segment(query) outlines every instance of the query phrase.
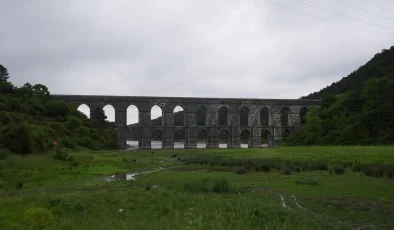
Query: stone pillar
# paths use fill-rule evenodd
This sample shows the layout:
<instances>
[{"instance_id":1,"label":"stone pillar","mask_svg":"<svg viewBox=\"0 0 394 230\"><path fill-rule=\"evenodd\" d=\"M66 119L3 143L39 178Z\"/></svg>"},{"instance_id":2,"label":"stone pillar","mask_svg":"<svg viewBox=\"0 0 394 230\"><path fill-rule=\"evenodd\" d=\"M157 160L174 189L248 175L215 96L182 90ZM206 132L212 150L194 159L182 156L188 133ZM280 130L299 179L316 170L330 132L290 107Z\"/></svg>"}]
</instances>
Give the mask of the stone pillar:
<instances>
[{"instance_id":1,"label":"stone pillar","mask_svg":"<svg viewBox=\"0 0 394 230\"><path fill-rule=\"evenodd\" d=\"M207 148L219 148L219 140L218 136L219 136L217 125L218 127L218 110L217 105L210 105L207 112L207 123L208 127L207 140Z\"/></svg>"},{"instance_id":2,"label":"stone pillar","mask_svg":"<svg viewBox=\"0 0 394 230\"><path fill-rule=\"evenodd\" d=\"M272 118L273 134L272 132L273 138L273 145L276 146L281 144L282 135L281 128L280 110L279 110L272 112Z\"/></svg>"},{"instance_id":3,"label":"stone pillar","mask_svg":"<svg viewBox=\"0 0 394 230\"><path fill-rule=\"evenodd\" d=\"M194 106L191 106L185 111L186 115L187 124L186 131L186 139L185 148L197 148L197 125L196 127L197 122L196 109Z\"/></svg>"},{"instance_id":4,"label":"stone pillar","mask_svg":"<svg viewBox=\"0 0 394 230\"><path fill-rule=\"evenodd\" d=\"M125 148L126 146L126 128L127 116L127 112L126 110L122 110L116 109L115 112L115 124L117 136L117 142L119 147L121 148Z\"/></svg>"},{"instance_id":5,"label":"stone pillar","mask_svg":"<svg viewBox=\"0 0 394 230\"><path fill-rule=\"evenodd\" d=\"M141 133L140 132L139 148L142 149L150 149L151 147L151 139L150 120L150 109L146 110L146 108L140 108L139 115L139 122Z\"/></svg>"},{"instance_id":6,"label":"stone pillar","mask_svg":"<svg viewBox=\"0 0 394 230\"><path fill-rule=\"evenodd\" d=\"M208 139L207 144L207 148L219 148L219 135L217 127L209 127Z\"/></svg>"},{"instance_id":7,"label":"stone pillar","mask_svg":"<svg viewBox=\"0 0 394 230\"><path fill-rule=\"evenodd\" d=\"M230 134L229 132L230 140L229 142L232 143L226 147L231 148L240 148L240 112L237 105L230 105L229 114Z\"/></svg>"},{"instance_id":8,"label":"stone pillar","mask_svg":"<svg viewBox=\"0 0 394 230\"><path fill-rule=\"evenodd\" d=\"M252 142L251 146L248 147L251 148L260 148L262 147L261 138L261 128L259 127L252 127Z\"/></svg>"},{"instance_id":9,"label":"stone pillar","mask_svg":"<svg viewBox=\"0 0 394 230\"><path fill-rule=\"evenodd\" d=\"M174 114L170 107L168 107L163 108L163 120L164 126L163 131L164 129L163 136L163 149L173 149L174 147Z\"/></svg>"}]
</instances>

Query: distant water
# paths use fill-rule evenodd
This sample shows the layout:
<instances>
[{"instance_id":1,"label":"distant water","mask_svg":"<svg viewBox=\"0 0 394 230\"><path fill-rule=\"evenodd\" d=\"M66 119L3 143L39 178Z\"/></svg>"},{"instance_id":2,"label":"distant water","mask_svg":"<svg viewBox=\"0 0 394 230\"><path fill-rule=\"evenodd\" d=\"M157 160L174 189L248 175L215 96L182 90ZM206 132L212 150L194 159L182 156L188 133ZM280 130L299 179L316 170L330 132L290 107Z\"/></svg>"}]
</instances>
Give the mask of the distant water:
<instances>
[{"instance_id":1,"label":"distant water","mask_svg":"<svg viewBox=\"0 0 394 230\"><path fill-rule=\"evenodd\" d=\"M151 141L151 148L154 149L161 149L162 147L162 142L160 141ZM125 142L131 147L128 149L138 149L138 141L129 141ZM185 148L184 146L184 142L174 142L174 148L176 149L180 149ZM197 148L206 148L206 142L197 142ZM227 148L227 144L225 143L220 143L219 146L219 148ZM248 144L241 144L240 148L248 148ZM268 145L267 144L263 144L262 147L268 147Z\"/></svg>"}]
</instances>

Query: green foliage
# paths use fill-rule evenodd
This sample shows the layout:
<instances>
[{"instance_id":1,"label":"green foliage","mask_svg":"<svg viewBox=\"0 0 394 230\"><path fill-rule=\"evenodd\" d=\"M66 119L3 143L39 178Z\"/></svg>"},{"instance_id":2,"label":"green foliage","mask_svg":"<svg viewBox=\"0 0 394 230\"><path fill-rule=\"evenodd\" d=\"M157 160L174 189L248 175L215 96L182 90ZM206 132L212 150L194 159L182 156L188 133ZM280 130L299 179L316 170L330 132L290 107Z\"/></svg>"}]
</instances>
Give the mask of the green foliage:
<instances>
[{"instance_id":1,"label":"green foliage","mask_svg":"<svg viewBox=\"0 0 394 230\"><path fill-rule=\"evenodd\" d=\"M248 171L243 167L236 167L233 169L233 173L238 174L246 174Z\"/></svg>"},{"instance_id":2,"label":"green foliage","mask_svg":"<svg viewBox=\"0 0 394 230\"><path fill-rule=\"evenodd\" d=\"M116 135L114 128L105 120L105 116L102 109L95 110L96 119L90 122L87 117L78 111L74 106L61 101L53 100L47 87L40 84L32 85L28 83L19 88L13 86L10 82L0 81L0 147L9 149L11 152L20 154L39 153L51 150L56 142L67 148L74 148L80 146L92 149L108 149L117 148Z\"/></svg>"},{"instance_id":3,"label":"green foliage","mask_svg":"<svg viewBox=\"0 0 394 230\"><path fill-rule=\"evenodd\" d=\"M319 184L318 180L314 177L305 177L299 180L296 180L296 184L299 185L313 185L315 186Z\"/></svg>"},{"instance_id":4,"label":"green foliage","mask_svg":"<svg viewBox=\"0 0 394 230\"><path fill-rule=\"evenodd\" d=\"M44 208L38 207L40 208L30 208L25 212L24 217L25 222L28 229L36 230L51 229L53 228L56 223L56 220L53 214L48 210Z\"/></svg>"},{"instance_id":5,"label":"green foliage","mask_svg":"<svg viewBox=\"0 0 394 230\"><path fill-rule=\"evenodd\" d=\"M345 167L341 164L336 164L334 168L333 167L333 171L336 173L334 174L344 174L345 172Z\"/></svg>"},{"instance_id":6,"label":"green foliage","mask_svg":"<svg viewBox=\"0 0 394 230\"><path fill-rule=\"evenodd\" d=\"M7 159L7 158L11 153L12 152L7 149L0 149L0 160L2 160Z\"/></svg>"},{"instance_id":7,"label":"green foliage","mask_svg":"<svg viewBox=\"0 0 394 230\"><path fill-rule=\"evenodd\" d=\"M186 164L186 165L191 164L208 165L212 166L231 167L235 167L233 172L238 174L242 174L242 170L260 172L270 172L272 168L277 170L283 174L288 175L292 173L293 171L297 172L306 171L320 171L318 170L327 171L328 169L328 162L323 160L314 161L312 160L305 161L295 160L285 160L274 158L270 159L258 158L245 158L241 159L237 158L227 158L219 156L210 156L190 155L190 156L178 159Z\"/></svg>"},{"instance_id":8,"label":"green foliage","mask_svg":"<svg viewBox=\"0 0 394 230\"><path fill-rule=\"evenodd\" d=\"M371 163L369 164L354 164L353 167L353 171L358 172L363 172L366 176L379 178L380 177L386 176L390 179L393 178L394 172L394 165L378 163Z\"/></svg>"},{"instance_id":9,"label":"green foliage","mask_svg":"<svg viewBox=\"0 0 394 230\"><path fill-rule=\"evenodd\" d=\"M4 82L8 80L9 76L8 70L2 65L0 63L0 82Z\"/></svg>"},{"instance_id":10,"label":"green foliage","mask_svg":"<svg viewBox=\"0 0 394 230\"><path fill-rule=\"evenodd\" d=\"M57 147L56 145L53 151L54 151L54 158L58 160L65 161L72 159L71 158L71 157L61 146L57 145Z\"/></svg>"},{"instance_id":11,"label":"green foliage","mask_svg":"<svg viewBox=\"0 0 394 230\"><path fill-rule=\"evenodd\" d=\"M317 111L311 109L308 113L305 125L298 131L293 133L285 142L285 144L292 145L309 145L322 144L345 145L384 145L394 143L394 119L392 119L394 112L394 46L387 50L385 50L378 54L367 63L356 71L339 81L334 83L318 92L311 94L304 98L311 99L322 98L322 107Z\"/></svg>"},{"instance_id":12,"label":"green foliage","mask_svg":"<svg viewBox=\"0 0 394 230\"><path fill-rule=\"evenodd\" d=\"M193 193L209 192L218 193L228 193L235 190L231 187L227 179L222 178L218 179L213 179L209 177L203 179L191 181L186 183L184 186L185 191Z\"/></svg>"}]
</instances>

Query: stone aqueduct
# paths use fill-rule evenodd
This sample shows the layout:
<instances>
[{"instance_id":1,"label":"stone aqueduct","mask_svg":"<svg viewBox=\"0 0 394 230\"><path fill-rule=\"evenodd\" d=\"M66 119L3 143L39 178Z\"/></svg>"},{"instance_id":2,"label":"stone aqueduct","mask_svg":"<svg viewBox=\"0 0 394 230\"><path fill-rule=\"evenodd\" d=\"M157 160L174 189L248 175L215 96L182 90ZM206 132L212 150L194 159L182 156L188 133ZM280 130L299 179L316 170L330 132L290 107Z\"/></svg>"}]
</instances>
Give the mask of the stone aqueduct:
<instances>
[{"instance_id":1,"label":"stone aqueduct","mask_svg":"<svg viewBox=\"0 0 394 230\"><path fill-rule=\"evenodd\" d=\"M115 124L117 132L117 140L120 147L126 147L126 134L128 129L132 129L139 135L139 148L144 149L151 149L151 136L153 132L158 130L162 133L163 139L163 148L174 148L174 135L176 131L181 130L185 133L185 148L196 148L197 144L197 136L198 132L206 132L207 136L207 148L219 148L219 133L224 130L228 135L227 148L239 148L241 142L240 133L246 130L250 135L248 143L248 147L258 148L262 146L261 137L263 132L268 133L269 141L270 146L280 145L283 131L290 132L295 130L301 127L301 112L320 104L320 100L282 99L244 99L222 98L198 98L176 97L149 97L127 96L106 96L84 95L52 95L56 99L63 100L78 106L85 104L90 108L90 113L97 108L102 108L107 105L112 105L115 110ZM127 109L130 105L134 105L138 108L139 114L139 121L138 126L133 127L127 126L126 122L127 116ZM151 108L155 105L159 106L162 110L162 126L151 126ZM185 115L184 120L184 126L174 126L174 115L173 111L176 106L181 106L184 110ZM204 124L197 124L197 120L196 111L202 107L206 112ZM226 124L219 124L218 112L221 108L226 110L227 114ZM241 110L248 112L242 123L241 121ZM265 122L262 118L262 113L266 113L266 118ZM283 117L283 111L285 111L285 117Z\"/></svg>"}]
</instances>

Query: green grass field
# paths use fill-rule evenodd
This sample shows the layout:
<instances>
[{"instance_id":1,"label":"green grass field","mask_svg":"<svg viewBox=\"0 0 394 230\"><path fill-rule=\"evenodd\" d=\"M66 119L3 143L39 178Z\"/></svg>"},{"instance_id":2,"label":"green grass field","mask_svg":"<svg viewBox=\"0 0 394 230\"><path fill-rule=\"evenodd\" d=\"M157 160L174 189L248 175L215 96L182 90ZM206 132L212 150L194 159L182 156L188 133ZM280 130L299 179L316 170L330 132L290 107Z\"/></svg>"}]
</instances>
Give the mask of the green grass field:
<instances>
[{"instance_id":1,"label":"green grass field","mask_svg":"<svg viewBox=\"0 0 394 230\"><path fill-rule=\"evenodd\" d=\"M360 146L340 147L282 147L257 149L142 150L121 154L116 151L90 151L82 150L70 153L74 156L72 161L61 161L53 159L51 152L45 155L24 157L12 155L0 161L0 229L216 229L394 229L394 178L389 176L394 164L394 146L364 147ZM127 172L139 172L161 168L161 170L139 175L135 181L119 179L109 181L103 180L103 176L118 175ZM336 169L343 165L344 173ZM362 170L355 170L359 165ZM368 169L372 170L370 175Z\"/></svg>"}]
</instances>

